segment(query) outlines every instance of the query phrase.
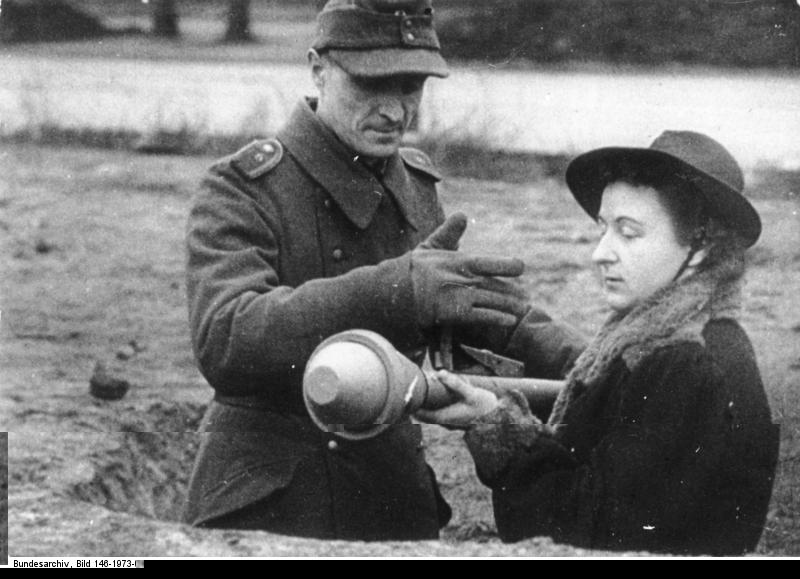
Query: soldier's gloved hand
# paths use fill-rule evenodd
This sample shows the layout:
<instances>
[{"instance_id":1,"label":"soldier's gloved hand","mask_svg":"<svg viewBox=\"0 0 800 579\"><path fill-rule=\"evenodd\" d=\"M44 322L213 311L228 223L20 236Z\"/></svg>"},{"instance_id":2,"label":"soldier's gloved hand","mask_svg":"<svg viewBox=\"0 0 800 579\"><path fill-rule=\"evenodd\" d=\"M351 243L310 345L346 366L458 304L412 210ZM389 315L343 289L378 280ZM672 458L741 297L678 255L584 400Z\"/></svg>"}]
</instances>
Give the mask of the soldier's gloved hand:
<instances>
[{"instance_id":1,"label":"soldier's gloved hand","mask_svg":"<svg viewBox=\"0 0 800 579\"><path fill-rule=\"evenodd\" d=\"M456 251L459 246L459 242L467 226L467 216L462 212L456 212L449 217L417 247L423 249L436 249Z\"/></svg>"},{"instance_id":2,"label":"soldier's gloved hand","mask_svg":"<svg viewBox=\"0 0 800 579\"><path fill-rule=\"evenodd\" d=\"M513 326L525 314L529 303L528 295L520 286L505 278L515 278L520 276L525 268L523 262L516 258L500 258L469 255L450 250L417 248L411 252L410 273L413 287L417 322L423 329L438 325L490 325Z\"/></svg>"}]
</instances>

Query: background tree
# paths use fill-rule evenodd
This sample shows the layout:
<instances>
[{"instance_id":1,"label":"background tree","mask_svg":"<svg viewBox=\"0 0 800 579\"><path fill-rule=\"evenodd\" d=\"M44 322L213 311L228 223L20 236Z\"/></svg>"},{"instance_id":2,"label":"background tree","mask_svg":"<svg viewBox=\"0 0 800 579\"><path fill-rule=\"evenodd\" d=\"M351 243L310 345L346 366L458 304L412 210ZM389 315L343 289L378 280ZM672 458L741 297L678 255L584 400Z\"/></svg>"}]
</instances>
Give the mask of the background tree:
<instances>
[{"instance_id":1,"label":"background tree","mask_svg":"<svg viewBox=\"0 0 800 579\"><path fill-rule=\"evenodd\" d=\"M796 67L800 67L800 1L796 0L781 0L785 21L783 24L784 32L787 36L791 54L790 64Z\"/></svg>"},{"instance_id":2,"label":"background tree","mask_svg":"<svg viewBox=\"0 0 800 579\"><path fill-rule=\"evenodd\" d=\"M224 42L249 42L254 39L250 30L250 0L230 0L227 9L227 27Z\"/></svg>"},{"instance_id":3,"label":"background tree","mask_svg":"<svg viewBox=\"0 0 800 579\"><path fill-rule=\"evenodd\" d=\"M179 37L178 16L175 0L152 0L152 5L153 27L152 33L156 36L167 38L175 38Z\"/></svg>"}]
</instances>

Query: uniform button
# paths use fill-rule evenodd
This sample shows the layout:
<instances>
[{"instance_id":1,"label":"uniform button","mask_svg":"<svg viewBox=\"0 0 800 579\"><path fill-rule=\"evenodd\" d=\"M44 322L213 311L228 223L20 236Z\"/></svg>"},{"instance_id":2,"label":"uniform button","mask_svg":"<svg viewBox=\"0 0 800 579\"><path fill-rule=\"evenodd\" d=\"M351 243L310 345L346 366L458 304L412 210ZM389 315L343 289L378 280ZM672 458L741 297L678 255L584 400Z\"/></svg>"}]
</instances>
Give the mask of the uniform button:
<instances>
[{"instance_id":1,"label":"uniform button","mask_svg":"<svg viewBox=\"0 0 800 579\"><path fill-rule=\"evenodd\" d=\"M335 440L330 440L327 445L327 446L329 450L334 451L338 450L339 445L338 444Z\"/></svg>"},{"instance_id":2,"label":"uniform button","mask_svg":"<svg viewBox=\"0 0 800 579\"><path fill-rule=\"evenodd\" d=\"M337 248L333 250L332 255L333 259L337 261L338 261L342 260L344 256L344 252L339 248Z\"/></svg>"},{"instance_id":3,"label":"uniform button","mask_svg":"<svg viewBox=\"0 0 800 579\"><path fill-rule=\"evenodd\" d=\"M263 154L259 153L258 153L254 155L255 162L256 161L260 163L264 161L265 160L265 156Z\"/></svg>"},{"instance_id":4,"label":"uniform button","mask_svg":"<svg viewBox=\"0 0 800 579\"><path fill-rule=\"evenodd\" d=\"M406 36L406 37L409 41L413 41L415 38L414 34L410 33L409 32Z\"/></svg>"},{"instance_id":5,"label":"uniform button","mask_svg":"<svg viewBox=\"0 0 800 579\"><path fill-rule=\"evenodd\" d=\"M274 153L275 149L273 145L269 143L267 143L262 146L263 151L264 151L269 154L270 154Z\"/></svg>"},{"instance_id":6,"label":"uniform button","mask_svg":"<svg viewBox=\"0 0 800 579\"><path fill-rule=\"evenodd\" d=\"M330 199L325 199L324 202L324 206L326 209L330 209L331 205L331 203Z\"/></svg>"}]
</instances>

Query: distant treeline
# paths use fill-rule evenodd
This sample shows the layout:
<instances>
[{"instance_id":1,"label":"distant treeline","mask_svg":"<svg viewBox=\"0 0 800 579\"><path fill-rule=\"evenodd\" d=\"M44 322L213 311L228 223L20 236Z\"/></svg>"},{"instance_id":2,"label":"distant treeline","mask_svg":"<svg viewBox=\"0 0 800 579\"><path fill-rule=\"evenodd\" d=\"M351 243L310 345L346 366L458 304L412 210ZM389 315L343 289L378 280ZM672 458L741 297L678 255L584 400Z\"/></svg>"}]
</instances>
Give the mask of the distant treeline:
<instances>
[{"instance_id":1,"label":"distant treeline","mask_svg":"<svg viewBox=\"0 0 800 579\"><path fill-rule=\"evenodd\" d=\"M433 3L442 8L438 28L445 52L451 57L489 61L528 61L540 63L585 62L627 63L648 65L674 63L740 67L800 67L800 7L797 0L441 0Z\"/></svg>"},{"instance_id":2,"label":"distant treeline","mask_svg":"<svg viewBox=\"0 0 800 579\"><path fill-rule=\"evenodd\" d=\"M800 67L800 7L797 0L433 0L439 33L445 54L452 58L498 62L527 62L554 64L572 62L599 62L648 65L672 63L737 67ZM309 10L310 15L322 7L326 0L253 0L253 19L257 20L261 11L278 9ZM225 0L178 0L181 9L225 3Z\"/></svg>"},{"instance_id":3,"label":"distant treeline","mask_svg":"<svg viewBox=\"0 0 800 579\"><path fill-rule=\"evenodd\" d=\"M645 65L678 64L732 67L800 67L800 0L433 0L439 34L445 54L449 58L497 63L534 63L553 64L582 62ZM97 35L103 17L147 15L153 6L171 5L181 18L219 19L233 3L228 0L80 0L1 0L0 40L14 41L15 34L31 27L22 16L13 19L16 5L46 7L42 12L54 23L51 31L38 15L35 21L44 39L57 40L60 32L68 31L71 37ZM325 0L253 0L239 3L253 22L289 20L313 20L315 13L325 4ZM95 20L77 23L71 14L59 15L53 4L69 4Z\"/></svg>"}]
</instances>

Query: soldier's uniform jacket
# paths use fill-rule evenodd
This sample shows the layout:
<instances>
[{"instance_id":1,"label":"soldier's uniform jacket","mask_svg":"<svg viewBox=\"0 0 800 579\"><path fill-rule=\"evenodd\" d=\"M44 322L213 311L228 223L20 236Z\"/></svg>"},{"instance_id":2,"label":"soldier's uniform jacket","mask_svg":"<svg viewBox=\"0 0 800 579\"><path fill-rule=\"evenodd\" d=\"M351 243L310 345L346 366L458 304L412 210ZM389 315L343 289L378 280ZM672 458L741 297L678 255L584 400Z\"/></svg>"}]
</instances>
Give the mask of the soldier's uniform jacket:
<instances>
[{"instance_id":1,"label":"soldier's uniform jacket","mask_svg":"<svg viewBox=\"0 0 800 579\"><path fill-rule=\"evenodd\" d=\"M302 402L301 379L307 359L318 344L328 336L347 329L362 328L379 332L409 356L424 352L424 342L416 325L408 253L445 219L435 191L439 177L423 152L403 148L386 162L382 173L369 170L318 120L311 101L301 103L277 139L258 141L211 167L189 216L187 284L193 345L200 369L216 392L200 429L205 432L190 484L186 521L205 525L214 519L291 491L300 493L304 507L284 532L305 536L368 540L435 538L450 513L425 462L419 426L402 423L369 441L347 442L314 427Z\"/></svg>"}]
</instances>

